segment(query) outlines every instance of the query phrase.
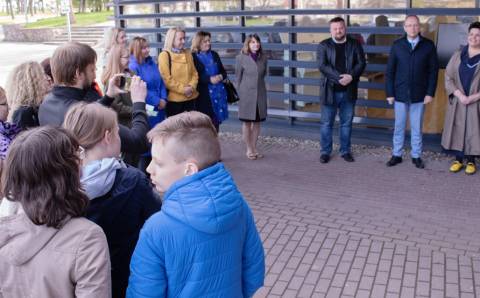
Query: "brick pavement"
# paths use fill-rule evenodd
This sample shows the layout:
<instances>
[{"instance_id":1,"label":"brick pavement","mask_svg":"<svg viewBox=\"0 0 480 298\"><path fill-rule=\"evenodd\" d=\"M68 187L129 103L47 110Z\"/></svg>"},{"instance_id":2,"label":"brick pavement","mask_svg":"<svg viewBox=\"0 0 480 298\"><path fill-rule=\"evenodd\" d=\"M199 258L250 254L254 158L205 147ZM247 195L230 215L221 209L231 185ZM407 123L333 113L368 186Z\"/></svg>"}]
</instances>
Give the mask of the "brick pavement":
<instances>
[{"instance_id":1,"label":"brick pavement","mask_svg":"<svg viewBox=\"0 0 480 298\"><path fill-rule=\"evenodd\" d=\"M267 272L264 286L254 297L480 297L480 174L469 177L462 173L452 174L448 172L448 162L428 158L425 170L416 169L407 157L402 164L392 168L384 167L389 155L384 149L374 148L355 153L356 163L349 164L336 155L329 164L320 164L318 150L312 144L292 146L267 141L260 147L266 158L252 162L245 158L243 146L235 136L222 136L223 159L252 208L263 242L266 255Z\"/></svg>"}]
</instances>

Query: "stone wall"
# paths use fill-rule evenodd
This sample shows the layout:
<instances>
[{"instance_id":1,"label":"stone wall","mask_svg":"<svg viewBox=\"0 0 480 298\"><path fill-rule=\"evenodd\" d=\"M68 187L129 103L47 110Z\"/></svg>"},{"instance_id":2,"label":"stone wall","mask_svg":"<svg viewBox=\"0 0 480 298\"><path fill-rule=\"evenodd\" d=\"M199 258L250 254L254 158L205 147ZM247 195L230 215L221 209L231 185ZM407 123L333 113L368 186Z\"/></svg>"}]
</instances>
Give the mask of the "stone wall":
<instances>
[{"instance_id":1,"label":"stone wall","mask_svg":"<svg viewBox=\"0 0 480 298\"><path fill-rule=\"evenodd\" d=\"M4 41L27 42L41 42L50 41L54 39L56 35L61 34L65 29L54 29L50 28L34 29L26 29L21 26L22 25L14 24L11 25L3 25Z\"/></svg>"}]
</instances>

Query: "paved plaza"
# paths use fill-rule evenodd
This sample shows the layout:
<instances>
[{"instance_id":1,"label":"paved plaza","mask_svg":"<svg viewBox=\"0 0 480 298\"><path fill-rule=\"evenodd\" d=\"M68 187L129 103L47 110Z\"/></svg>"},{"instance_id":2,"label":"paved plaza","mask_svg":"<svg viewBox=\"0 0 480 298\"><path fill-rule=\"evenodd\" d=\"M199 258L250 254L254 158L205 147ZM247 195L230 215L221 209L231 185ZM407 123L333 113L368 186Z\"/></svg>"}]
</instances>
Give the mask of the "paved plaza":
<instances>
[{"instance_id":1,"label":"paved plaza","mask_svg":"<svg viewBox=\"0 0 480 298\"><path fill-rule=\"evenodd\" d=\"M265 285L254 297L480 297L480 175L467 176L463 173L453 174L448 172L449 160L436 154L427 154L425 170L416 169L408 157L398 166L391 168L384 166L390 155L386 148L356 146L354 153L356 163L347 163L337 155L329 164L320 164L318 143L310 141L298 141L264 138L261 148L266 158L255 161L247 160L238 135L227 133L222 135L223 161L230 170L253 210L264 245L267 269Z\"/></svg>"}]
</instances>

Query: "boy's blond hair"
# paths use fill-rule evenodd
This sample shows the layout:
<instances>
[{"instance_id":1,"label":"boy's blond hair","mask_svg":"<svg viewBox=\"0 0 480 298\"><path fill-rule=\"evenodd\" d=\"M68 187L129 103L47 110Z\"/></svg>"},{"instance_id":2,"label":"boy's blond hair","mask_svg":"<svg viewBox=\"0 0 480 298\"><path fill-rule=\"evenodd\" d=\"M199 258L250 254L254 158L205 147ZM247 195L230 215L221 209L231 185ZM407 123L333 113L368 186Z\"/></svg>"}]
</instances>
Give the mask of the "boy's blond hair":
<instances>
[{"instance_id":1,"label":"boy's blond hair","mask_svg":"<svg viewBox=\"0 0 480 298\"><path fill-rule=\"evenodd\" d=\"M220 160L221 150L216 130L208 116L199 112L193 111L191 112L185 112L168 118L155 126L147 135L150 142L160 141L164 145L171 140L175 150L171 150L171 153L177 163L185 161L190 158L194 159L200 171L216 163Z\"/></svg>"}]
</instances>

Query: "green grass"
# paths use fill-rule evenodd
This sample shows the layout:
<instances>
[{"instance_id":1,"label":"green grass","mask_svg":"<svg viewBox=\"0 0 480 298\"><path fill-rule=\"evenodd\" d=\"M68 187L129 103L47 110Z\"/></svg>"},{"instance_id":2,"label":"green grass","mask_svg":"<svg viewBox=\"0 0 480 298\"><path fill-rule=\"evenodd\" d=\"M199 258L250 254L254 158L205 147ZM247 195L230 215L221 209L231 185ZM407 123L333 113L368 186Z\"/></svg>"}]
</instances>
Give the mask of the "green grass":
<instances>
[{"instance_id":1,"label":"green grass","mask_svg":"<svg viewBox=\"0 0 480 298\"><path fill-rule=\"evenodd\" d=\"M102 12L80 13L75 13L76 22L73 26L86 26L104 22L108 21L108 17L113 16L113 11L104 11ZM59 17L55 17L43 19L37 21L29 24L24 27L29 29L38 28L49 28L62 27L66 26L67 18L66 16L61 16Z\"/></svg>"}]
</instances>

